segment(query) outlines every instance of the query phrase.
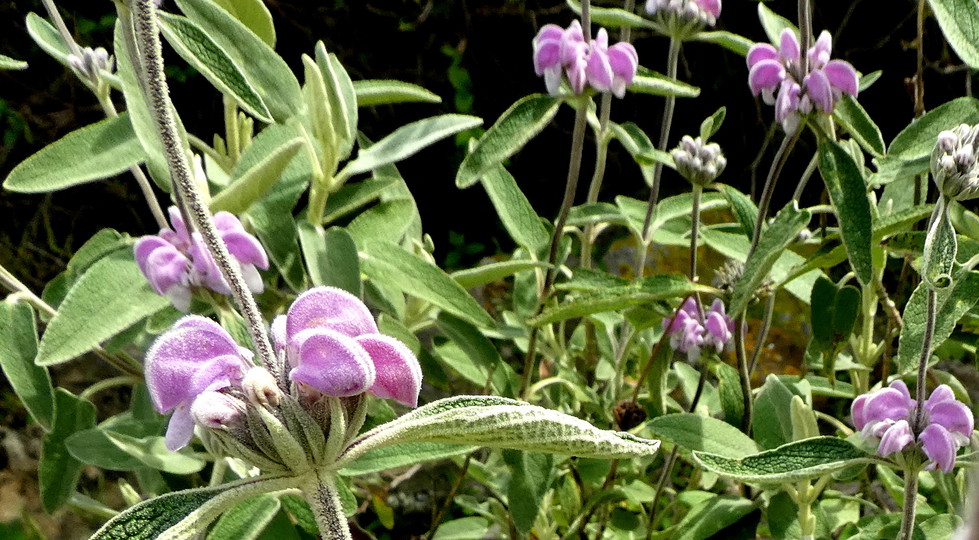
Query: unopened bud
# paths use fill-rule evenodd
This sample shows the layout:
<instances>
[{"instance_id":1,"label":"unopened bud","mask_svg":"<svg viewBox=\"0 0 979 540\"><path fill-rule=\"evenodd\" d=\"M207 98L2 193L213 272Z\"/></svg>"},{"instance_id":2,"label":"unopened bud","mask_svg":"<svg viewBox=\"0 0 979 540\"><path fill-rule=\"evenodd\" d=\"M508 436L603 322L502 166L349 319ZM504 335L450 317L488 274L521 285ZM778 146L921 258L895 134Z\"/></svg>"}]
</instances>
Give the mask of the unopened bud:
<instances>
[{"instance_id":1,"label":"unopened bud","mask_svg":"<svg viewBox=\"0 0 979 540\"><path fill-rule=\"evenodd\" d=\"M693 138L688 135L682 138L680 144L671 153L675 163L677 171L691 182L702 187L706 187L718 177L726 166L726 159L722 154L720 146L715 143L704 143L700 137Z\"/></svg>"},{"instance_id":2,"label":"unopened bud","mask_svg":"<svg viewBox=\"0 0 979 540\"><path fill-rule=\"evenodd\" d=\"M281 397L281 391L276 382L275 378L268 370L263 367L253 367L247 371L241 383L241 387L248 401L258 406L270 406L274 407L279 405Z\"/></svg>"},{"instance_id":3,"label":"unopened bud","mask_svg":"<svg viewBox=\"0 0 979 540\"><path fill-rule=\"evenodd\" d=\"M103 47L99 47L95 49L86 47L81 50L79 55L69 54L67 58L68 64L80 78L85 79L97 85L101 78L101 71L111 72L114 65L114 60Z\"/></svg>"},{"instance_id":4,"label":"unopened bud","mask_svg":"<svg viewBox=\"0 0 979 540\"><path fill-rule=\"evenodd\" d=\"M979 166L977 140L979 136L979 125L975 126L962 124L953 129L941 132L937 138L931 161L931 171L936 184L943 195L951 199L961 201L979 197Z\"/></svg>"},{"instance_id":5,"label":"unopened bud","mask_svg":"<svg viewBox=\"0 0 979 540\"><path fill-rule=\"evenodd\" d=\"M226 430L230 427L241 423L245 412L245 404L240 400L223 393L210 391L203 393L194 399L190 413L196 424L204 428Z\"/></svg>"}]
</instances>

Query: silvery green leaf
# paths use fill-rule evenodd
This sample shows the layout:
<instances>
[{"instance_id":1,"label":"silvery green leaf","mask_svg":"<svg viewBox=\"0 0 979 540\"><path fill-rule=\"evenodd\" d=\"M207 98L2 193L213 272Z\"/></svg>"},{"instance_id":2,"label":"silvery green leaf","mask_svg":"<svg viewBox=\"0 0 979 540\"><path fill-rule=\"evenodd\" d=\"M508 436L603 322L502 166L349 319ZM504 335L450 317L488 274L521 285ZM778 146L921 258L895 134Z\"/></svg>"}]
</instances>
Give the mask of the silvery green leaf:
<instances>
[{"instance_id":1,"label":"silvery green leaf","mask_svg":"<svg viewBox=\"0 0 979 540\"><path fill-rule=\"evenodd\" d=\"M819 140L818 164L820 172L833 205L835 213L840 224L840 233L849 257L849 262L861 284L870 284L873 274L873 266L871 261L873 220L867 193L867 189L862 173L862 163L858 163L843 147L828 138L824 137Z\"/></svg>"},{"instance_id":2,"label":"silvery green leaf","mask_svg":"<svg viewBox=\"0 0 979 540\"><path fill-rule=\"evenodd\" d=\"M320 70L324 81L327 95L330 101L330 108L334 127L339 136L338 147L339 152L337 157L341 160L349 156L356 138L358 119L356 96L352 81L334 53L328 53L321 40L315 46L316 63Z\"/></svg>"},{"instance_id":3,"label":"silvery green leaf","mask_svg":"<svg viewBox=\"0 0 979 540\"><path fill-rule=\"evenodd\" d=\"M542 131L556 114L561 102L556 97L540 94L534 94L520 99L504 112L479 140L462 162L456 176L456 187L467 188L501 164Z\"/></svg>"},{"instance_id":4,"label":"silvery green leaf","mask_svg":"<svg viewBox=\"0 0 979 540\"><path fill-rule=\"evenodd\" d=\"M512 175L501 164L488 170L481 178L481 182L495 209L504 227L517 244L525 248L533 254L539 254L548 244L550 236L547 229Z\"/></svg>"},{"instance_id":5,"label":"silvery green leaf","mask_svg":"<svg viewBox=\"0 0 979 540\"><path fill-rule=\"evenodd\" d=\"M627 26L638 28L656 29L659 27L650 20L639 15L619 8L606 8L593 6L589 9L592 22L599 25L612 27ZM577 14L581 15L581 4L579 0L566 0L567 5Z\"/></svg>"},{"instance_id":6,"label":"silvery green leaf","mask_svg":"<svg viewBox=\"0 0 979 540\"><path fill-rule=\"evenodd\" d=\"M380 176L375 176L361 182L347 183L337 191L331 194L326 204L323 220L323 225L329 224L380 197L386 189L399 182L399 178Z\"/></svg>"},{"instance_id":7,"label":"silvery green leaf","mask_svg":"<svg viewBox=\"0 0 979 540\"><path fill-rule=\"evenodd\" d=\"M701 92L700 88L644 67L640 65L631 85L627 86L628 91L635 93L663 96L672 96L686 98L690 98L697 97Z\"/></svg>"},{"instance_id":8,"label":"silvery green leaf","mask_svg":"<svg viewBox=\"0 0 979 540\"><path fill-rule=\"evenodd\" d=\"M547 267L547 263L527 260L509 260L482 265L467 269L452 272L451 277L464 288L469 289L498 281L517 273Z\"/></svg>"},{"instance_id":9,"label":"silvery green leaf","mask_svg":"<svg viewBox=\"0 0 979 540\"><path fill-rule=\"evenodd\" d=\"M271 495L261 495L240 502L220 517L208 533L207 540L255 540L276 515L282 506L279 499Z\"/></svg>"},{"instance_id":10,"label":"silvery green leaf","mask_svg":"<svg viewBox=\"0 0 979 540\"><path fill-rule=\"evenodd\" d=\"M26 62L9 57L5 55L0 54L0 70L20 70L27 69L28 65Z\"/></svg>"},{"instance_id":11,"label":"silvery green leaf","mask_svg":"<svg viewBox=\"0 0 979 540\"><path fill-rule=\"evenodd\" d=\"M236 167L234 179L230 185L218 193L212 198L209 207L214 212L223 210L236 214L244 213L270 190L281 177L302 146L302 139L296 138L277 147L258 163L242 172Z\"/></svg>"},{"instance_id":12,"label":"silvery green leaf","mask_svg":"<svg viewBox=\"0 0 979 540\"><path fill-rule=\"evenodd\" d=\"M921 261L920 272L922 279L935 289L943 289L952 284L952 274L957 252L957 242L956 235L949 218L947 207L949 201L946 197L940 196L932 215L926 235L922 260Z\"/></svg>"},{"instance_id":13,"label":"silvery green leaf","mask_svg":"<svg viewBox=\"0 0 979 540\"><path fill-rule=\"evenodd\" d=\"M352 85L355 91L357 106L361 107L409 102L442 103L441 97L434 93L420 86L405 82L394 80L380 80L370 79L353 81Z\"/></svg>"},{"instance_id":14,"label":"silvery green leaf","mask_svg":"<svg viewBox=\"0 0 979 540\"><path fill-rule=\"evenodd\" d=\"M648 422L646 429L655 436L672 442L689 451L708 452L734 458L739 458L757 453L760 449L757 443L735 427L721 420L692 413L677 413L657 417Z\"/></svg>"},{"instance_id":15,"label":"silvery green leaf","mask_svg":"<svg viewBox=\"0 0 979 540\"><path fill-rule=\"evenodd\" d=\"M933 338L933 343L937 346L950 336L961 318L973 308L979 298L979 272L968 272L957 275L952 286L936 291L935 324ZM900 371L905 372L916 369L921 354L926 323L927 301L929 287L927 283L921 282L909 298L902 316L904 325L901 331L897 359L897 364Z\"/></svg>"},{"instance_id":16,"label":"silvery green leaf","mask_svg":"<svg viewBox=\"0 0 979 540\"><path fill-rule=\"evenodd\" d=\"M693 40L716 44L725 48L741 56L746 56L749 49L755 42L743 36L726 31L710 31L708 32L697 32L692 38Z\"/></svg>"},{"instance_id":17,"label":"silvery green leaf","mask_svg":"<svg viewBox=\"0 0 979 540\"><path fill-rule=\"evenodd\" d=\"M973 0L929 0L928 3L948 42L959 57L972 69L979 69L979 4Z\"/></svg>"},{"instance_id":18,"label":"silvery green leaf","mask_svg":"<svg viewBox=\"0 0 979 540\"><path fill-rule=\"evenodd\" d=\"M816 437L789 443L774 449L737 459L704 452L693 452L694 459L704 468L719 475L745 482L764 484L792 482L821 476L857 464L878 462L879 458L872 456L857 448L845 440L834 437Z\"/></svg>"},{"instance_id":19,"label":"silvery green leaf","mask_svg":"<svg viewBox=\"0 0 979 540\"><path fill-rule=\"evenodd\" d=\"M160 28L168 43L190 64L221 92L232 97L242 109L261 121L268 123L272 121L269 111L264 102L250 83L245 79L240 69L222 48L218 45L194 23L184 17L160 11Z\"/></svg>"},{"instance_id":20,"label":"silvery green leaf","mask_svg":"<svg viewBox=\"0 0 979 540\"><path fill-rule=\"evenodd\" d=\"M205 460L195 455L189 448L185 448L178 452L174 452L167 449L162 436L157 436L138 438L108 430L103 431L107 438L122 451L134 457L149 467L173 474L190 474L200 471L206 464Z\"/></svg>"},{"instance_id":21,"label":"silvery green leaf","mask_svg":"<svg viewBox=\"0 0 979 540\"><path fill-rule=\"evenodd\" d=\"M16 166L5 179L3 186L12 191L24 193L38 193L58 190L84 183L112 177L143 161L146 157L130 122L129 114L124 113L113 118L109 118L73 131L60 139L46 146Z\"/></svg>"},{"instance_id":22,"label":"silvery green leaf","mask_svg":"<svg viewBox=\"0 0 979 540\"><path fill-rule=\"evenodd\" d=\"M258 495L288 490L297 487L297 479L290 476L262 476L211 487L185 490L162 495L133 506L108 521L92 536L91 540L190 540L206 530L208 525L239 502Z\"/></svg>"},{"instance_id":23,"label":"silvery green leaf","mask_svg":"<svg viewBox=\"0 0 979 540\"><path fill-rule=\"evenodd\" d=\"M23 302L1 301L0 306L0 367L10 385L33 419L46 430L51 430L54 414L54 392L50 376L46 368L34 365L38 339L34 312L31 306Z\"/></svg>"},{"instance_id":24,"label":"silvery green leaf","mask_svg":"<svg viewBox=\"0 0 979 540\"><path fill-rule=\"evenodd\" d=\"M262 0L215 0L216 3L236 19L253 32L271 47L275 47L276 34L271 14Z\"/></svg>"},{"instance_id":25,"label":"silvery green leaf","mask_svg":"<svg viewBox=\"0 0 979 540\"><path fill-rule=\"evenodd\" d=\"M430 461L442 460L447 458L471 452L479 447L456 444L419 442L388 445L380 447L365 453L338 472L342 476L357 476L381 471L389 469L396 469Z\"/></svg>"},{"instance_id":26,"label":"silvery green leaf","mask_svg":"<svg viewBox=\"0 0 979 540\"><path fill-rule=\"evenodd\" d=\"M723 531L754 510L762 504L761 500L755 501L732 495L718 495L694 504L670 535L670 540L699 540L709 538L724 537Z\"/></svg>"},{"instance_id":27,"label":"silvery green leaf","mask_svg":"<svg viewBox=\"0 0 979 540\"><path fill-rule=\"evenodd\" d=\"M482 125L482 119L470 115L447 114L421 120L402 126L366 149L361 149L355 159L349 162L339 174L347 177L379 168L402 160L413 155L424 148L450 135Z\"/></svg>"},{"instance_id":28,"label":"silvery green leaf","mask_svg":"<svg viewBox=\"0 0 979 540\"><path fill-rule=\"evenodd\" d=\"M759 2L757 10L759 19L770 42L774 44L779 44L782 31L787 28L795 32L798 37L798 30L793 23L784 17L773 12L766 4Z\"/></svg>"},{"instance_id":29,"label":"silvery green leaf","mask_svg":"<svg viewBox=\"0 0 979 540\"><path fill-rule=\"evenodd\" d=\"M654 455L660 445L659 441L643 439L627 433L599 429L582 420L557 411L547 409L516 400L489 396L458 396L437 401L414 410L399 418L370 430L350 443L337 462L337 468L345 467L370 450L387 445L405 442L441 442L545 452L597 458L630 458Z\"/></svg>"},{"instance_id":30,"label":"silvery green leaf","mask_svg":"<svg viewBox=\"0 0 979 540\"><path fill-rule=\"evenodd\" d=\"M65 442L74 433L94 427L96 420L95 406L89 401L80 399L64 389L59 388L55 391L54 416L50 431L44 436L38 470L38 480L42 505L46 512L52 513L66 503L75 489L84 465L68 452Z\"/></svg>"}]
</instances>

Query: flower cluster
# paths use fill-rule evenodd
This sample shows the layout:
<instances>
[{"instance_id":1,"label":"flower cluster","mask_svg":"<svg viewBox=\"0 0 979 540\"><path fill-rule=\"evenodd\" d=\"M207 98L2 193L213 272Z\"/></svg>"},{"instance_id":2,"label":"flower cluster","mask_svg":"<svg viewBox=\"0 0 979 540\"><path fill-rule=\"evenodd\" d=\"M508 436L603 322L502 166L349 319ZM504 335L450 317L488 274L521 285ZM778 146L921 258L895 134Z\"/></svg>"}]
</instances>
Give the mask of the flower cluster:
<instances>
[{"instance_id":1,"label":"flower cluster","mask_svg":"<svg viewBox=\"0 0 979 540\"><path fill-rule=\"evenodd\" d=\"M172 229L162 229L158 235L144 236L137 241L134 247L136 262L154 290L159 294L169 297L174 306L182 311L188 311L194 287L203 287L221 294L231 294L231 290L198 232L190 234L177 208L169 207L169 213ZM245 231L238 218L227 212L219 212L214 215L214 223L231 256L238 263L246 283L252 292L261 293L265 286L256 268L268 269L269 263L266 253L256 238Z\"/></svg>"},{"instance_id":2,"label":"flower cluster","mask_svg":"<svg viewBox=\"0 0 979 540\"><path fill-rule=\"evenodd\" d=\"M600 92L611 92L619 98L624 96L626 87L631 84L638 68L638 55L632 44L621 42L609 47L607 31L603 28L599 30L596 38L586 44L580 23L576 20L566 29L550 24L543 26L533 41L535 70L538 76L544 76L546 86L550 95L557 95L565 75L574 94L581 94L587 85Z\"/></svg>"},{"instance_id":3,"label":"flower cluster","mask_svg":"<svg viewBox=\"0 0 979 540\"><path fill-rule=\"evenodd\" d=\"M976 156L979 151L979 125L973 126L962 124L952 130L943 131L938 135L937 142L931 157L931 170L935 181L943 195L951 199L961 201L979 197L979 161Z\"/></svg>"},{"instance_id":4,"label":"flower cluster","mask_svg":"<svg viewBox=\"0 0 979 540\"><path fill-rule=\"evenodd\" d=\"M673 350L685 353L691 363L697 361L704 347L713 347L717 353L722 352L733 336L733 322L726 313L724 305L720 299L716 299L705 313L701 313L701 306L690 296L672 318L663 319L663 327L670 336L670 345Z\"/></svg>"},{"instance_id":5,"label":"flower cluster","mask_svg":"<svg viewBox=\"0 0 979 540\"><path fill-rule=\"evenodd\" d=\"M726 159L722 154L720 146L716 143L705 143L701 137L694 138L687 135L682 138L680 144L670 152L676 166L676 170L685 178L697 185L705 187L715 180L723 171L726 166Z\"/></svg>"},{"instance_id":6,"label":"flower cluster","mask_svg":"<svg viewBox=\"0 0 979 540\"><path fill-rule=\"evenodd\" d=\"M934 389L930 396L923 404L923 426L913 426L919 404L911 396L906 385L897 379L888 387L858 397L852 402L851 411L854 425L866 439L879 439L878 454L884 457L903 450L917 440L930 462L925 469L930 470L938 468L947 473L952 470L958 448L968 444L974 428L974 418L970 409L956 399L950 387L943 384Z\"/></svg>"},{"instance_id":7,"label":"flower cluster","mask_svg":"<svg viewBox=\"0 0 979 540\"><path fill-rule=\"evenodd\" d=\"M87 80L97 85L101 77L100 73L103 71L111 72L114 65L114 60L103 47L99 47L94 49L87 47L81 49L79 55L73 54L69 54L67 57L68 64L80 78Z\"/></svg>"},{"instance_id":8,"label":"flower cluster","mask_svg":"<svg viewBox=\"0 0 979 540\"><path fill-rule=\"evenodd\" d=\"M752 46L746 57L749 72L749 86L754 95L761 95L766 103L775 105L775 116L787 133L793 133L798 129L802 115L806 115L813 111L814 106L823 113L831 113L837 101L845 94L856 96L859 88L857 73L850 63L840 60L830 60L832 42L830 34L823 30L813 46L807 51L808 69L802 59L798 39L792 30L784 29L780 37L780 45L778 49L767 43L759 43Z\"/></svg>"},{"instance_id":9,"label":"flower cluster","mask_svg":"<svg viewBox=\"0 0 979 540\"><path fill-rule=\"evenodd\" d=\"M714 26L721 12L721 0L646 0L645 10L651 15L658 16L669 16L697 22L709 26Z\"/></svg>"},{"instance_id":10,"label":"flower cluster","mask_svg":"<svg viewBox=\"0 0 979 540\"><path fill-rule=\"evenodd\" d=\"M281 456L271 456L261 441L270 437L269 432L255 433L256 423L245 421L250 409L257 407L292 407L284 417L303 416L297 423L305 426L318 424L325 431L329 431L329 409L324 406L324 397L347 398L350 405L343 412L362 406L361 396L366 392L411 406L416 406L422 375L416 356L402 343L379 332L367 307L353 295L337 288L318 287L301 294L286 313L273 322L277 370L289 376L278 378L265 368L254 365L252 352L236 344L231 336L217 323L197 315L186 316L158 338L146 355L145 374L152 401L157 411L163 414L173 411L165 438L167 448L175 450L187 445L192 438L195 425L216 432L230 433L240 445L275 462L281 462ZM305 433L296 440L311 440ZM312 449L310 455L319 455L318 449Z\"/></svg>"}]
</instances>

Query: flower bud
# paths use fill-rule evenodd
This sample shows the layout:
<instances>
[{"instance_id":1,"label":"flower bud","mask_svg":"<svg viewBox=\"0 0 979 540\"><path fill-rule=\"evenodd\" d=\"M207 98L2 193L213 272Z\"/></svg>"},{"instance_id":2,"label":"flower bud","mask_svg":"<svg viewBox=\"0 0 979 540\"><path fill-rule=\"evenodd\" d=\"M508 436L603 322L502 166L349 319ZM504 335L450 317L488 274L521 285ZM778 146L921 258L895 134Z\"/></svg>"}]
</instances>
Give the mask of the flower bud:
<instances>
[{"instance_id":1,"label":"flower bud","mask_svg":"<svg viewBox=\"0 0 979 540\"><path fill-rule=\"evenodd\" d=\"M944 197L960 201L979 197L979 164L977 160L979 125L973 126L962 124L952 130L943 131L938 135L931 159L931 171L935 182Z\"/></svg>"},{"instance_id":2,"label":"flower bud","mask_svg":"<svg viewBox=\"0 0 979 540\"><path fill-rule=\"evenodd\" d=\"M240 400L223 393L210 391L202 393L193 401L190 412L195 424L208 429L226 430L230 427L242 423L246 405Z\"/></svg>"},{"instance_id":3,"label":"flower bud","mask_svg":"<svg viewBox=\"0 0 979 540\"><path fill-rule=\"evenodd\" d=\"M726 159L723 155L719 146L715 143L705 144L700 137L694 138L687 135L682 138L680 144L671 153L675 163L676 169L680 174L691 182L702 187L706 187L718 177L726 166Z\"/></svg>"},{"instance_id":4,"label":"flower bud","mask_svg":"<svg viewBox=\"0 0 979 540\"><path fill-rule=\"evenodd\" d=\"M279 405L281 397L281 391L278 386L274 377L268 370L263 367L253 367L246 372L241 383L241 388L249 402L258 406L270 406L274 407Z\"/></svg>"},{"instance_id":5,"label":"flower bud","mask_svg":"<svg viewBox=\"0 0 979 540\"><path fill-rule=\"evenodd\" d=\"M79 55L69 54L67 58L68 64L80 78L87 80L96 85L100 82L101 78L100 72L103 71L111 72L114 65L114 60L103 47L99 47L95 49L87 47L81 49Z\"/></svg>"}]
</instances>

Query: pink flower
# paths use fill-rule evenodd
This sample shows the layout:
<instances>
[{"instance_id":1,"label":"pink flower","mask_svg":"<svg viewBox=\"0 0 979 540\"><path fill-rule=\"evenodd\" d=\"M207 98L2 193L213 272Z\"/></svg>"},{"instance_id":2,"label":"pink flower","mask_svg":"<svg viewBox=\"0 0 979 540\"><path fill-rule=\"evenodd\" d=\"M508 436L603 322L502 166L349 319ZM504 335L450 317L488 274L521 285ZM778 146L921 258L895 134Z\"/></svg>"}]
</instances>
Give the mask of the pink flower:
<instances>
[{"instance_id":1,"label":"pink flower","mask_svg":"<svg viewBox=\"0 0 979 540\"><path fill-rule=\"evenodd\" d=\"M958 448L968 444L974 428L974 420L972 412L967 406L957 400L948 385L941 385L934 389L930 396L924 403L924 424L916 434L912 426L918 404L911 396L905 384L897 379L888 387L857 397L850 406L854 425L864 437L870 439L879 439L878 455L885 456L902 451L916 439L930 462L925 470L940 469L946 473L952 470Z\"/></svg>"},{"instance_id":2,"label":"pink flower","mask_svg":"<svg viewBox=\"0 0 979 540\"><path fill-rule=\"evenodd\" d=\"M609 47L607 30L600 28L595 39L586 45L581 25L576 19L566 30L552 24L543 26L533 41L535 72L540 76L544 76L547 89L551 95L558 95L563 75L574 93L581 94L587 85L600 92L611 92L618 97L623 97L627 86L631 84L638 69L638 54L630 43L618 43Z\"/></svg>"},{"instance_id":3,"label":"pink flower","mask_svg":"<svg viewBox=\"0 0 979 540\"><path fill-rule=\"evenodd\" d=\"M754 95L761 95L766 103L776 105L776 120L781 123L786 132L792 133L798 128L802 115L809 114L815 108L824 113L831 113L837 101L845 94L856 96L859 90L857 73L850 63L840 60L830 60L831 50L831 35L824 30L814 44L806 53L809 62L808 71L804 73L798 40L792 30L784 29L780 37L779 49L767 43L759 43L752 46L746 57L749 70L749 87Z\"/></svg>"},{"instance_id":4,"label":"pink flower","mask_svg":"<svg viewBox=\"0 0 979 540\"><path fill-rule=\"evenodd\" d=\"M162 229L158 235L143 236L134 245L135 261L155 292L170 298L175 307L183 311L188 311L193 287L203 287L222 294L232 293L199 233L190 235L177 208L170 207L169 212L172 229ZM218 212L213 219L219 235L226 245L231 256L237 262L250 291L257 293L262 292L264 285L256 268L267 269L269 265L266 253L256 238L245 231L238 218L227 212Z\"/></svg>"},{"instance_id":5,"label":"pink flower","mask_svg":"<svg viewBox=\"0 0 979 540\"><path fill-rule=\"evenodd\" d=\"M678 352L687 353L688 361L692 363L699 359L703 347L713 347L719 355L733 338L733 322L725 312L723 302L719 299L715 299L710 308L704 315L703 321L701 321L700 309L693 297L689 297L672 318L664 319L663 324L664 328L670 336L671 348Z\"/></svg>"}]
</instances>

